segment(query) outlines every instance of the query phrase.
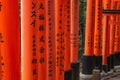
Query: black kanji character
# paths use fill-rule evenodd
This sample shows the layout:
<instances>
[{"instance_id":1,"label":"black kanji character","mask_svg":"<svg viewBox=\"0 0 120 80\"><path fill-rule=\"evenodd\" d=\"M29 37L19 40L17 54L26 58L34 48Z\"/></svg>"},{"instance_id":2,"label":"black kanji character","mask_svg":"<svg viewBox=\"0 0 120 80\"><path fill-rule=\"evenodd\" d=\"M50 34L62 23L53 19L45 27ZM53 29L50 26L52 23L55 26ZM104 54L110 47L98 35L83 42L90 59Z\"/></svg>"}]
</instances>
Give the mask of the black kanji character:
<instances>
[{"instance_id":1,"label":"black kanji character","mask_svg":"<svg viewBox=\"0 0 120 80\"><path fill-rule=\"evenodd\" d=\"M44 58L40 58L40 62L41 64L44 63L45 59L44 61Z\"/></svg>"},{"instance_id":2,"label":"black kanji character","mask_svg":"<svg viewBox=\"0 0 120 80\"><path fill-rule=\"evenodd\" d=\"M44 14L40 14L39 17L40 20L44 20Z\"/></svg>"},{"instance_id":3,"label":"black kanji character","mask_svg":"<svg viewBox=\"0 0 120 80\"><path fill-rule=\"evenodd\" d=\"M2 5L1 1L0 4L0 10L1 12Z\"/></svg>"},{"instance_id":4,"label":"black kanji character","mask_svg":"<svg viewBox=\"0 0 120 80\"><path fill-rule=\"evenodd\" d=\"M37 70L35 69L33 69L33 75L37 75Z\"/></svg>"},{"instance_id":5,"label":"black kanji character","mask_svg":"<svg viewBox=\"0 0 120 80\"><path fill-rule=\"evenodd\" d=\"M36 40L34 38L33 43L36 43Z\"/></svg>"},{"instance_id":6,"label":"black kanji character","mask_svg":"<svg viewBox=\"0 0 120 80\"><path fill-rule=\"evenodd\" d=\"M45 50L42 46L40 49L40 53L44 53L44 49Z\"/></svg>"},{"instance_id":7,"label":"black kanji character","mask_svg":"<svg viewBox=\"0 0 120 80\"><path fill-rule=\"evenodd\" d=\"M1 39L3 38L1 32L0 35L0 42L2 43L5 42Z\"/></svg>"},{"instance_id":8,"label":"black kanji character","mask_svg":"<svg viewBox=\"0 0 120 80\"><path fill-rule=\"evenodd\" d=\"M36 20L35 20L30 24L34 27L36 26Z\"/></svg>"},{"instance_id":9,"label":"black kanji character","mask_svg":"<svg viewBox=\"0 0 120 80\"><path fill-rule=\"evenodd\" d=\"M32 2L32 8L33 10L36 6L36 3Z\"/></svg>"},{"instance_id":10,"label":"black kanji character","mask_svg":"<svg viewBox=\"0 0 120 80\"><path fill-rule=\"evenodd\" d=\"M41 36L40 38L40 42L45 42L44 37L45 36Z\"/></svg>"},{"instance_id":11,"label":"black kanji character","mask_svg":"<svg viewBox=\"0 0 120 80\"><path fill-rule=\"evenodd\" d=\"M34 11L33 10L31 18L32 17L36 17L36 11Z\"/></svg>"},{"instance_id":12,"label":"black kanji character","mask_svg":"<svg viewBox=\"0 0 120 80\"><path fill-rule=\"evenodd\" d=\"M32 47L36 47L36 46L35 42L32 46Z\"/></svg>"},{"instance_id":13,"label":"black kanji character","mask_svg":"<svg viewBox=\"0 0 120 80\"><path fill-rule=\"evenodd\" d=\"M60 25L62 22L62 20L59 20Z\"/></svg>"},{"instance_id":14,"label":"black kanji character","mask_svg":"<svg viewBox=\"0 0 120 80\"><path fill-rule=\"evenodd\" d=\"M47 75L50 77L53 75L51 74Z\"/></svg>"},{"instance_id":15,"label":"black kanji character","mask_svg":"<svg viewBox=\"0 0 120 80\"><path fill-rule=\"evenodd\" d=\"M33 59L32 62L32 64L37 64L37 59Z\"/></svg>"},{"instance_id":16,"label":"black kanji character","mask_svg":"<svg viewBox=\"0 0 120 80\"><path fill-rule=\"evenodd\" d=\"M39 8L40 9L44 9L44 7L43 3L40 3Z\"/></svg>"},{"instance_id":17,"label":"black kanji character","mask_svg":"<svg viewBox=\"0 0 120 80\"><path fill-rule=\"evenodd\" d=\"M35 39L36 37L37 36L33 35L32 38Z\"/></svg>"},{"instance_id":18,"label":"black kanji character","mask_svg":"<svg viewBox=\"0 0 120 80\"><path fill-rule=\"evenodd\" d=\"M39 28L40 31L44 31L44 26L42 25L40 25Z\"/></svg>"}]
</instances>

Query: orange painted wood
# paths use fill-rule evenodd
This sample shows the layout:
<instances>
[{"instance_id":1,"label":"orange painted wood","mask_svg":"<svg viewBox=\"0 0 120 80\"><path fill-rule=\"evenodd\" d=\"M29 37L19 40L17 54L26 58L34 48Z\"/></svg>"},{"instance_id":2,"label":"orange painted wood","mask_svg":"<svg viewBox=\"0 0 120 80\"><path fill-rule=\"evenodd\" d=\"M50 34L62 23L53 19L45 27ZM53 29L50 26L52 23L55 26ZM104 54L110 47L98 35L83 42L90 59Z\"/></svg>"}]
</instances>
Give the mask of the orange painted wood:
<instances>
[{"instance_id":1,"label":"orange painted wood","mask_svg":"<svg viewBox=\"0 0 120 80\"><path fill-rule=\"evenodd\" d=\"M47 80L56 80L56 66L55 68L56 64L56 53L55 46L56 48L55 40L56 42L55 37L55 0L46 0L46 37L47 43L46 41L47 49Z\"/></svg>"},{"instance_id":2,"label":"orange painted wood","mask_svg":"<svg viewBox=\"0 0 120 80\"><path fill-rule=\"evenodd\" d=\"M21 79L24 80L38 80L38 60L37 53L38 55L37 46L37 38L36 34L37 22L37 1L35 0L21 0Z\"/></svg>"},{"instance_id":3,"label":"orange painted wood","mask_svg":"<svg viewBox=\"0 0 120 80\"><path fill-rule=\"evenodd\" d=\"M0 70L1 68L0 76L0 80L20 80L20 28L19 11L19 4L18 6L19 1L17 0L11 0L13 1L7 0L0 0Z\"/></svg>"},{"instance_id":4,"label":"orange painted wood","mask_svg":"<svg viewBox=\"0 0 120 80\"><path fill-rule=\"evenodd\" d=\"M47 35L46 32L47 28L46 21L47 17L46 19L46 11L47 7L46 4L46 0L38 0L37 4L38 2L37 11L38 11L37 14L37 49L38 55L37 53L38 57L38 79L41 80L47 80L47 37L46 39Z\"/></svg>"},{"instance_id":5,"label":"orange painted wood","mask_svg":"<svg viewBox=\"0 0 120 80\"><path fill-rule=\"evenodd\" d=\"M119 2L120 0L113 0L111 1L115 1Z\"/></svg>"},{"instance_id":6,"label":"orange painted wood","mask_svg":"<svg viewBox=\"0 0 120 80\"><path fill-rule=\"evenodd\" d=\"M101 44L102 40L101 42L102 32L102 0L96 0L95 14L95 26L94 39L94 55L97 56L101 56L101 47L102 45Z\"/></svg>"},{"instance_id":7,"label":"orange painted wood","mask_svg":"<svg viewBox=\"0 0 120 80\"><path fill-rule=\"evenodd\" d=\"M78 34L79 30L78 32L79 24L79 16L78 18L79 14L79 3L80 5L79 0L71 0L71 26L70 30L71 28L70 32L70 36L71 42L70 41L71 45L71 49L70 47L71 53L70 51L71 55L71 62L77 62L78 60Z\"/></svg>"},{"instance_id":8,"label":"orange painted wood","mask_svg":"<svg viewBox=\"0 0 120 80\"><path fill-rule=\"evenodd\" d=\"M71 1L72 0L65 0L63 4L64 8L63 14L64 16L64 24L65 30L64 28L65 34L65 58L63 59L65 59L64 63L64 67L65 71L69 71L71 68L71 59L70 46L70 33L71 19L70 13L71 9L71 3L70 5Z\"/></svg>"},{"instance_id":9,"label":"orange painted wood","mask_svg":"<svg viewBox=\"0 0 120 80\"><path fill-rule=\"evenodd\" d=\"M115 30L116 24L115 25L116 21L116 16L111 16L110 19L110 44L109 42L110 46L110 47L109 51L111 55L112 54L114 53L114 46L115 36L115 32L116 28ZM115 2L112 1L111 4L111 10L116 10L117 7Z\"/></svg>"},{"instance_id":10,"label":"orange painted wood","mask_svg":"<svg viewBox=\"0 0 120 80\"><path fill-rule=\"evenodd\" d=\"M120 47L119 43L120 35L119 31L120 33L120 28L118 23L117 22L119 21L120 17L118 16L116 16L116 19L115 30L116 28L115 32L115 36L114 49L115 53L117 51L119 51L119 45ZM117 11L119 8L118 2L114 2L114 3L116 6Z\"/></svg>"},{"instance_id":11,"label":"orange painted wood","mask_svg":"<svg viewBox=\"0 0 120 80\"><path fill-rule=\"evenodd\" d=\"M87 2L87 6L86 19L86 27L85 40L85 48L84 55L89 56L93 56L94 54L94 49L93 51L94 45L94 29L95 25L94 27L95 21L95 0L88 0Z\"/></svg>"},{"instance_id":12,"label":"orange painted wood","mask_svg":"<svg viewBox=\"0 0 120 80\"><path fill-rule=\"evenodd\" d=\"M64 20L63 12L64 14L63 9L64 5L63 7L64 1L62 0L56 0L55 3L55 16L56 22L55 20L56 25L55 23L56 27L56 80L64 80L64 62L65 48L65 43L64 42L65 40L64 35L65 37L64 27L63 22L64 24L63 18Z\"/></svg>"},{"instance_id":13,"label":"orange painted wood","mask_svg":"<svg viewBox=\"0 0 120 80\"><path fill-rule=\"evenodd\" d=\"M103 37L102 46L102 55L103 59L102 57L102 63L103 65L107 65L107 58L109 55L109 36L110 32L109 34L110 27L109 23L110 17L108 16L104 16L104 20L103 23L104 21L103 26L103 35L102 39ZM111 1L109 0L105 0L104 3L104 9L110 9L111 7L111 3L110 5Z\"/></svg>"}]
</instances>

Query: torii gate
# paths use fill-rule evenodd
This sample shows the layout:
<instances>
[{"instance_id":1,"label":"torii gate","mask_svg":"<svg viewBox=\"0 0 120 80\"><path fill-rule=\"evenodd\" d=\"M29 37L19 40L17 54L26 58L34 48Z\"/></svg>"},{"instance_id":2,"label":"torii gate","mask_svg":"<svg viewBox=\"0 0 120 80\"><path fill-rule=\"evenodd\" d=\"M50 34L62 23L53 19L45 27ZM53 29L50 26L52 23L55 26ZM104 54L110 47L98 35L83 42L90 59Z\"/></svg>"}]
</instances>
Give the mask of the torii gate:
<instances>
[{"instance_id":1,"label":"torii gate","mask_svg":"<svg viewBox=\"0 0 120 80\"><path fill-rule=\"evenodd\" d=\"M86 27L85 44L85 49L83 57L83 61L81 79L84 80L90 79L92 80L93 74L92 76L93 70L94 69L98 69L98 70L107 72L114 68L114 63L116 60L114 62L114 55L116 55L118 53L120 55L118 51L119 51L119 33L118 35L119 26L118 26L114 25L110 24L111 17L114 21L114 16L119 16L120 14L120 10L116 8L120 5L116 5L115 3L118 2L117 4L119 4L119 2L120 0L103 0L105 1L99 0L88 0L87 3L86 20ZM103 29L102 27L102 16L104 16L104 18ZM102 9L102 4L104 4L104 9ZM113 9L115 10L112 10L114 5L115 6L117 7ZM115 41L114 43L114 39L118 39ZM114 26L115 26L117 27L115 28ZM116 29L117 31L114 30ZM112 34L115 33L114 35ZM117 53L114 52L116 52L117 50ZM114 23L113 21L112 23Z\"/></svg>"}]
</instances>

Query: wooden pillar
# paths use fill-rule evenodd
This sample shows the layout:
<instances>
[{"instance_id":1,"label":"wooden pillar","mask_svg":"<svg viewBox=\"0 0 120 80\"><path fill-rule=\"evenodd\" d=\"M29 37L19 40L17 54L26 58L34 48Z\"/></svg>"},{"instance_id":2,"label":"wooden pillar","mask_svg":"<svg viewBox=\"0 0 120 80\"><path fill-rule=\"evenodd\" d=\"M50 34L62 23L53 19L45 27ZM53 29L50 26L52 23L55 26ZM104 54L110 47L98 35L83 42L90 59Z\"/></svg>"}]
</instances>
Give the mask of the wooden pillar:
<instances>
[{"instance_id":1,"label":"wooden pillar","mask_svg":"<svg viewBox=\"0 0 120 80\"><path fill-rule=\"evenodd\" d=\"M46 39L47 35L46 33L48 32L46 32L47 28L46 21L47 17L46 19L46 8L47 10L46 4L46 0L38 0L38 5L37 10L38 8L37 17L37 47L38 55L37 53L38 57L38 79L41 80L47 80L47 37Z\"/></svg>"},{"instance_id":2,"label":"wooden pillar","mask_svg":"<svg viewBox=\"0 0 120 80\"><path fill-rule=\"evenodd\" d=\"M55 40L56 42L55 37L55 0L46 0L46 37L47 43L46 41L47 49L47 80L56 80L56 66L55 68L56 64L56 50L55 49L56 47Z\"/></svg>"},{"instance_id":3,"label":"wooden pillar","mask_svg":"<svg viewBox=\"0 0 120 80\"><path fill-rule=\"evenodd\" d=\"M63 22L64 23L63 19L64 19L63 13L63 9L64 5L63 7L64 1L62 0L56 0L55 3L55 16L56 22L55 20L56 30L56 80L64 80L64 60L65 56L64 58L65 53L65 49L64 38L65 35L64 28Z\"/></svg>"},{"instance_id":4,"label":"wooden pillar","mask_svg":"<svg viewBox=\"0 0 120 80\"><path fill-rule=\"evenodd\" d=\"M37 34L36 36L37 32L36 34L37 24L37 5L38 5L36 0L21 0L21 79L24 80L37 80L38 78L38 62L39 62L41 61L38 61L38 57L37 56L39 55L37 55L39 51L37 51Z\"/></svg>"},{"instance_id":5,"label":"wooden pillar","mask_svg":"<svg viewBox=\"0 0 120 80\"><path fill-rule=\"evenodd\" d=\"M71 45L70 49L71 59L72 75L72 79L75 80L79 80L79 68L80 66L78 58L79 57L78 54L78 43L79 45L78 40L78 36L79 32L78 34L79 30L79 12L80 8L79 10L80 0L71 0L71 12L70 17L71 15L71 20L70 35L70 45L71 43L70 47Z\"/></svg>"},{"instance_id":6,"label":"wooden pillar","mask_svg":"<svg viewBox=\"0 0 120 80\"><path fill-rule=\"evenodd\" d=\"M11 0L0 0L0 80L20 80L20 28L19 11L19 1L17 0L9 1Z\"/></svg>"},{"instance_id":7,"label":"wooden pillar","mask_svg":"<svg viewBox=\"0 0 120 80\"><path fill-rule=\"evenodd\" d=\"M86 76L85 78L86 78L85 80L87 80L87 79L88 78L88 80L92 78L92 73L94 66L94 29L95 25L94 27L95 23L95 0L87 0L87 4L86 19L86 26L85 41L85 49L83 57L83 62L82 66L83 64L82 70L82 74L84 75L81 75L81 80L82 78L83 77L84 78L83 76ZM91 77L89 77L87 76L90 76Z\"/></svg>"},{"instance_id":8,"label":"wooden pillar","mask_svg":"<svg viewBox=\"0 0 120 80\"><path fill-rule=\"evenodd\" d=\"M109 56L109 36L110 32L109 34L110 27L109 22L110 17L108 16L104 16L104 18L103 23L104 21L103 26L103 35L102 39L103 37L102 46L102 61L103 69L106 73L108 70L107 66L108 67L107 63L110 61L106 61L110 58L108 58ZM110 9L110 5L111 1L109 0L105 0L104 3L104 8L105 10Z\"/></svg>"},{"instance_id":9,"label":"wooden pillar","mask_svg":"<svg viewBox=\"0 0 120 80\"><path fill-rule=\"evenodd\" d=\"M94 5L96 5L95 10L95 24L94 37L94 53L96 61L95 62L95 67L100 70L102 69L102 59L101 48L102 44L101 46L102 40L102 0L96 0L96 4Z\"/></svg>"}]
</instances>

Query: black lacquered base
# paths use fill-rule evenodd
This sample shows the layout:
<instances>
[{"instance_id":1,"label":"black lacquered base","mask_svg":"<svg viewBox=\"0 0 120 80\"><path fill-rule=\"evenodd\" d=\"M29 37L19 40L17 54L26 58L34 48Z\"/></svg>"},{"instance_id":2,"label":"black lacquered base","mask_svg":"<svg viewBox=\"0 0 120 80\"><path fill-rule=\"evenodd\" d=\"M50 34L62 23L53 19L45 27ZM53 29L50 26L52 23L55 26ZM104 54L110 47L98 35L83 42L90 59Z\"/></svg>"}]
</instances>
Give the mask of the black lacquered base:
<instances>
[{"instance_id":1,"label":"black lacquered base","mask_svg":"<svg viewBox=\"0 0 120 80\"><path fill-rule=\"evenodd\" d=\"M72 80L72 70L68 70L70 71L65 71L64 76L64 80Z\"/></svg>"},{"instance_id":2,"label":"black lacquered base","mask_svg":"<svg viewBox=\"0 0 120 80\"><path fill-rule=\"evenodd\" d=\"M102 69L106 74L108 72L108 68L107 65L102 65Z\"/></svg>"},{"instance_id":3,"label":"black lacquered base","mask_svg":"<svg viewBox=\"0 0 120 80\"><path fill-rule=\"evenodd\" d=\"M109 72L111 69L111 62L110 64L111 60L109 55L107 58L107 68Z\"/></svg>"},{"instance_id":4,"label":"black lacquered base","mask_svg":"<svg viewBox=\"0 0 120 80\"><path fill-rule=\"evenodd\" d=\"M102 71L102 56L95 56L95 69L97 69L101 71Z\"/></svg>"},{"instance_id":5,"label":"black lacquered base","mask_svg":"<svg viewBox=\"0 0 120 80\"><path fill-rule=\"evenodd\" d=\"M113 57L114 61L114 65L116 66L119 66L120 64L120 52L119 51L114 53L114 59Z\"/></svg>"},{"instance_id":6,"label":"black lacquered base","mask_svg":"<svg viewBox=\"0 0 120 80\"><path fill-rule=\"evenodd\" d=\"M83 55L82 60L83 61L82 68L82 74L91 75L93 72L93 70L95 66L95 56L87 56Z\"/></svg>"},{"instance_id":7,"label":"black lacquered base","mask_svg":"<svg viewBox=\"0 0 120 80\"><path fill-rule=\"evenodd\" d=\"M114 55L110 55L110 68L113 69L114 69Z\"/></svg>"},{"instance_id":8,"label":"black lacquered base","mask_svg":"<svg viewBox=\"0 0 120 80\"><path fill-rule=\"evenodd\" d=\"M73 62L72 64L71 62L72 74L72 80L79 80L79 75L80 69L79 71L80 67L80 63L78 62Z\"/></svg>"}]
</instances>

